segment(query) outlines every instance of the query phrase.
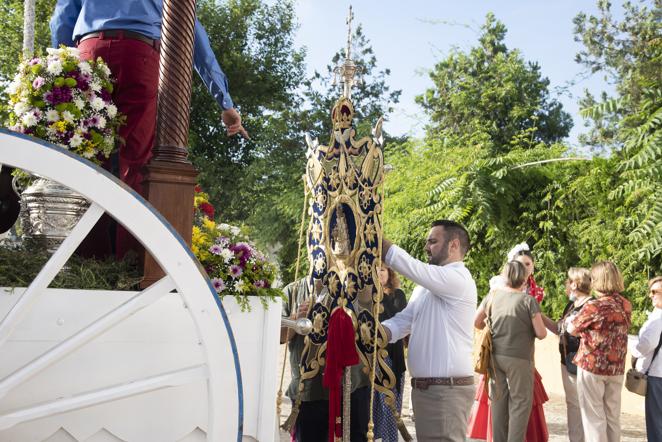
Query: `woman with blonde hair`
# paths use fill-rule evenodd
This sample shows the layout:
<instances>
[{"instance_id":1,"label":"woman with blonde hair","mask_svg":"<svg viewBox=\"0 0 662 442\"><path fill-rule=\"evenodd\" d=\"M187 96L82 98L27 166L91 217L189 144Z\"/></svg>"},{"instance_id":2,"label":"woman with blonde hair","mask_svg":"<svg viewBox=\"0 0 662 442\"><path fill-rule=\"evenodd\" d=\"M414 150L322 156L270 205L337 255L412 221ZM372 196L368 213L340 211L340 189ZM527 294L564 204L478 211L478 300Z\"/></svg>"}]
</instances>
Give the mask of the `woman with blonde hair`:
<instances>
[{"instance_id":1,"label":"woman with blonde hair","mask_svg":"<svg viewBox=\"0 0 662 442\"><path fill-rule=\"evenodd\" d=\"M538 302L532 297L522 292L528 276L525 266L517 261L511 261L506 264L502 273L506 287L493 289L480 305L477 311L474 324L476 328L483 329L488 321L492 335L494 370L494 376L490 381L490 388L492 423L492 437L495 442L525 441L534 395L534 370L533 359L535 338L542 339L546 336L546 331L542 318Z\"/></svg>"},{"instance_id":2,"label":"woman with blonde hair","mask_svg":"<svg viewBox=\"0 0 662 442\"><path fill-rule=\"evenodd\" d=\"M596 298L587 302L577 315L567 319L567 330L570 334L581 338L579 349L573 361L577 366L577 383L579 404L586 442L615 442L620 440L621 391L623 383L628 337L632 310L631 303L621 295L624 289L623 277L615 264L609 261L602 261L593 265L591 269L592 288Z\"/></svg>"},{"instance_id":3,"label":"woman with blonde hair","mask_svg":"<svg viewBox=\"0 0 662 442\"><path fill-rule=\"evenodd\" d=\"M565 396L567 412L568 438L570 442L584 442L584 433L578 399L577 384L577 367L572 361L579 348L580 342L579 338L568 333L565 325L568 318L578 314L586 303L591 299L591 281L590 270L586 268L573 267L568 270L565 285L565 290L569 300L559 321L554 321L543 314L543 320L548 330L559 336L559 350L561 358L561 373Z\"/></svg>"},{"instance_id":4,"label":"woman with blonde hair","mask_svg":"<svg viewBox=\"0 0 662 442\"><path fill-rule=\"evenodd\" d=\"M638 340L633 343L632 354L637 359L636 366L637 370L647 374L647 386L645 400L645 410L647 438L649 442L662 442L662 355L658 354L662 343L662 276L657 276L648 281L649 293L654 309L649 315L647 320L640 329Z\"/></svg>"}]
</instances>

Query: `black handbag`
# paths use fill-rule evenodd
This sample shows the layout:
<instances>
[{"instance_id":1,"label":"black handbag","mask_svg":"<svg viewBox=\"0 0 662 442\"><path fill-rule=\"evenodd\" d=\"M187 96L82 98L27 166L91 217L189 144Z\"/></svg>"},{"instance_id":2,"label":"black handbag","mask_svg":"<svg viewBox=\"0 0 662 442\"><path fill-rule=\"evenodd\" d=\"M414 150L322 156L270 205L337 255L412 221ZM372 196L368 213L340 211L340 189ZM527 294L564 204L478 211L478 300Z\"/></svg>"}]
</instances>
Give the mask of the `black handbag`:
<instances>
[{"instance_id":1,"label":"black handbag","mask_svg":"<svg viewBox=\"0 0 662 442\"><path fill-rule=\"evenodd\" d=\"M569 374L573 375L577 375L577 366L572 362L578 350L568 351L569 344L568 340L571 339L572 341L572 348L578 349L579 345L579 340L575 337L568 334L564 329L560 338L561 343L563 348L563 356L566 368ZM570 310L569 314L575 314L579 312L585 303ZM562 319L563 321L567 317L567 313Z\"/></svg>"},{"instance_id":2,"label":"black handbag","mask_svg":"<svg viewBox=\"0 0 662 442\"><path fill-rule=\"evenodd\" d=\"M567 370L569 374L576 375L577 373L577 367L573 362L573 360L576 354L576 352L570 352L565 354L565 365Z\"/></svg>"},{"instance_id":3,"label":"black handbag","mask_svg":"<svg viewBox=\"0 0 662 442\"><path fill-rule=\"evenodd\" d=\"M567 333L564 332L561 337L561 342L563 349L564 360L566 368L569 374L573 375L577 375L577 366L572 362L577 352L575 351L568 351L568 344Z\"/></svg>"}]
</instances>

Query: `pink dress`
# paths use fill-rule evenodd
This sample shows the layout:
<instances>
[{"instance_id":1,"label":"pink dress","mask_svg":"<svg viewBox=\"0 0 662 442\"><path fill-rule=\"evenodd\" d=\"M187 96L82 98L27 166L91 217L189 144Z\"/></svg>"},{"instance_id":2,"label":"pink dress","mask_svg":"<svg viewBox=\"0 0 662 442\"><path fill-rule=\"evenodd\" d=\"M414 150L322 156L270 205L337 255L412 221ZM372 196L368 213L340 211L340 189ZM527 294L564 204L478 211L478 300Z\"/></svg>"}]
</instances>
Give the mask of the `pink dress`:
<instances>
[{"instance_id":1,"label":"pink dress","mask_svg":"<svg viewBox=\"0 0 662 442\"><path fill-rule=\"evenodd\" d=\"M467 432L467 437L477 439L492 441L492 425L491 412L484 376L481 375L478 387L476 393L469 420ZM549 437L544 411L543 404L549 400L548 396L542 383L542 379L537 370L534 370L533 403L526 434L526 442L547 442ZM538 287L532 277L529 277L527 293L535 297L538 302L542 301L544 294L542 287Z\"/></svg>"}]
</instances>

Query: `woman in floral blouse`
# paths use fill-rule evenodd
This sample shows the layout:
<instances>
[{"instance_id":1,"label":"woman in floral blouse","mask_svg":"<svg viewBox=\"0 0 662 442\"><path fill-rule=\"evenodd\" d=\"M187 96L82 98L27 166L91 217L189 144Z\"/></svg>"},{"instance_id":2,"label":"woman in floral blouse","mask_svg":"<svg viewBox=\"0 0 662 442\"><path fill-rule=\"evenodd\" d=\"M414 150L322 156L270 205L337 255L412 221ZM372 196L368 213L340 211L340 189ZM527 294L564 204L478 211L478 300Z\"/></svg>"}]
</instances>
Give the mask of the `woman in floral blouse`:
<instances>
[{"instance_id":1,"label":"woman in floral blouse","mask_svg":"<svg viewBox=\"0 0 662 442\"><path fill-rule=\"evenodd\" d=\"M597 298L587 302L579 313L568 321L567 330L570 334L581 337L579 350L573 362L577 365L577 383L580 408L586 441L590 442L607 441L620 441L621 392L623 383L628 337L628 331L631 321L631 303L620 294L624 289L623 279L616 265L608 261L595 263L591 270L592 288Z\"/></svg>"}]
</instances>

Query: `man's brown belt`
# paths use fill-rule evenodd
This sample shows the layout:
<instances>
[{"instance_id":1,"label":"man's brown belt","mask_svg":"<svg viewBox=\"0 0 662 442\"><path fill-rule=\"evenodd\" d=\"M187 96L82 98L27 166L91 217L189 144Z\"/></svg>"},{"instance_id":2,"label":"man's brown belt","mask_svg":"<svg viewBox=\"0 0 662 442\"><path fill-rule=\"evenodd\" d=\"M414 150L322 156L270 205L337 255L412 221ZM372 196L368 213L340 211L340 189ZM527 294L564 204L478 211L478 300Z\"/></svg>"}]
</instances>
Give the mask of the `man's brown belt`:
<instances>
[{"instance_id":1,"label":"man's brown belt","mask_svg":"<svg viewBox=\"0 0 662 442\"><path fill-rule=\"evenodd\" d=\"M93 32L83 35L78 41L78 43L91 38L110 39L128 39L137 40L145 43L157 50L159 49L160 44L160 40L150 38L140 33L126 30L102 30L104 31Z\"/></svg>"},{"instance_id":2,"label":"man's brown belt","mask_svg":"<svg viewBox=\"0 0 662 442\"><path fill-rule=\"evenodd\" d=\"M467 376L465 377L447 377L431 378L412 378L411 381L412 388L416 388L425 390L431 385L438 385L455 386L453 385L463 386L474 385L474 376Z\"/></svg>"}]
</instances>

